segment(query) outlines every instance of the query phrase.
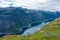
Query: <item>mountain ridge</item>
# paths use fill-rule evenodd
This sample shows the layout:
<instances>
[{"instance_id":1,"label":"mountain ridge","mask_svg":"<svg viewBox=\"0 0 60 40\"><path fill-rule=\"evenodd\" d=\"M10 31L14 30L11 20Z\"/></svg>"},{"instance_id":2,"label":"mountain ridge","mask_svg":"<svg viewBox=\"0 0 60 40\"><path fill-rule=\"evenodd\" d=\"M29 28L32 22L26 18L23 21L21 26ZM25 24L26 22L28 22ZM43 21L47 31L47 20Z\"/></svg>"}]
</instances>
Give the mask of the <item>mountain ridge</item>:
<instances>
[{"instance_id":1,"label":"mountain ridge","mask_svg":"<svg viewBox=\"0 0 60 40\"><path fill-rule=\"evenodd\" d=\"M33 10L25 9L20 7L14 8L16 7L9 7L7 8L0 8L0 23L1 21L0 26L0 33L7 33L5 34L11 33L9 34L13 33L13 34L21 32L21 28L23 31L25 27L26 29L29 28L31 27L26 27L32 24L34 22L42 21L40 22L42 22L49 19L54 19L60 17L60 12L53 12L41 10ZM3 29L4 29L4 30L3 31Z\"/></svg>"}]
</instances>

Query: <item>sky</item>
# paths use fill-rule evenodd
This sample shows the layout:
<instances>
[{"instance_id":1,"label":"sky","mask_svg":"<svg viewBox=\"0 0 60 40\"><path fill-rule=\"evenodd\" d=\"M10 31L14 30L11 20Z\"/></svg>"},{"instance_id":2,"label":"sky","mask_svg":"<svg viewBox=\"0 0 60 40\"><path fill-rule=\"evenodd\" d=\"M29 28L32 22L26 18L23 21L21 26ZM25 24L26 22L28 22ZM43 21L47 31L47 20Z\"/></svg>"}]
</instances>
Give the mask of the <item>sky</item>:
<instances>
[{"instance_id":1,"label":"sky","mask_svg":"<svg viewBox=\"0 0 60 40\"><path fill-rule=\"evenodd\" d=\"M0 0L0 7L10 7L12 5L10 4L14 4L12 6L16 7L20 7L30 9L35 9L48 10L52 10L52 11L56 10L60 11L60 0Z\"/></svg>"}]
</instances>

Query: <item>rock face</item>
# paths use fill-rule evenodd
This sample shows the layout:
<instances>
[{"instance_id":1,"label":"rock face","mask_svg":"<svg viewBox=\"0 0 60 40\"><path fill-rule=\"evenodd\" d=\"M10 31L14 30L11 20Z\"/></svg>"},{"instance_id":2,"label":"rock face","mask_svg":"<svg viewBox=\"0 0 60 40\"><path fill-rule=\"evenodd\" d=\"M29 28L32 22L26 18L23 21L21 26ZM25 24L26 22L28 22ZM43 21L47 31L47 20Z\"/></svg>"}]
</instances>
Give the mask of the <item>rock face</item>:
<instances>
[{"instance_id":1,"label":"rock face","mask_svg":"<svg viewBox=\"0 0 60 40\"><path fill-rule=\"evenodd\" d=\"M22 32L25 28L25 30L31 27L32 26L28 26L35 22L39 22L38 21L42 22L46 20L58 18L56 17L60 17L60 12L54 12L46 11L38 10L34 10L24 9L20 7L21 8L10 7L8 8L0 8L0 34L3 34L1 33L6 34L14 34L19 33L20 35L21 32L24 33Z\"/></svg>"}]
</instances>

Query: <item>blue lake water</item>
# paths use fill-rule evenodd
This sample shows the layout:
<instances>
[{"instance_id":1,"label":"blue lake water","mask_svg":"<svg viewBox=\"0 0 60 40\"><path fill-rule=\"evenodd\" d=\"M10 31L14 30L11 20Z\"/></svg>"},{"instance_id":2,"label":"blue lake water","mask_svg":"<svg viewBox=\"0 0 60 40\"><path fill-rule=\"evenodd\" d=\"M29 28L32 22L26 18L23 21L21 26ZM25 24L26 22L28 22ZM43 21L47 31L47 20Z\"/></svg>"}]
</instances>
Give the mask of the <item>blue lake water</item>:
<instances>
[{"instance_id":1,"label":"blue lake water","mask_svg":"<svg viewBox=\"0 0 60 40\"><path fill-rule=\"evenodd\" d=\"M36 24L36 23L35 23L37 26L32 27L26 30L25 31L22 35L24 36L28 36L29 34L33 34L38 31L42 28L43 28L43 27L45 24L45 22L42 22L40 25L39 23L39 22ZM37 24L39 24L38 26Z\"/></svg>"},{"instance_id":2,"label":"blue lake water","mask_svg":"<svg viewBox=\"0 0 60 40\"><path fill-rule=\"evenodd\" d=\"M29 28L26 30L25 31L22 35L24 36L28 36L29 34L33 34L38 31L42 29L48 22L51 22L55 20L56 19L51 19L49 20L48 20L41 22L32 23L31 28Z\"/></svg>"}]
</instances>

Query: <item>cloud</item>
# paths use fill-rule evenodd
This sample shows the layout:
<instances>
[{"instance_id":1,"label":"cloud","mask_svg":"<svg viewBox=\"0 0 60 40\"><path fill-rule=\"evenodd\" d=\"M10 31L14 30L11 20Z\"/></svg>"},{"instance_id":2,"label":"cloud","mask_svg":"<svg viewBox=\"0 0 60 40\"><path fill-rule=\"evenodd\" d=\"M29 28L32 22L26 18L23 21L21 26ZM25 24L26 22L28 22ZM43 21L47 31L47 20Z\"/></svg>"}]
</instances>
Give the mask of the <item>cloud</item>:
<instances>
[{"instance_id":1,"label":"cloud","mask_svg":"<svg viewBox=\"0 0 60 40\"><path fill-rule=\"evenodd\" d=\"M60 1L56 0L52 1L54 0L52 0L48 2L43 5L47 5L42 7L41 8L41 9L48 10L53 10L60 11Z\"/></svg>"},{"instance_id":2,"label":"cloud","mask_svg":"<svg viewBox=\"0 0 60 40\"><path fill-rule=\"evenodd\" d=\"M36 8L38 4L38 3L42 3L46 1L47 0L11 0L13 1L9 0L0 0L1 1L0 6L1 4L3 8L4 7L11 3L12 1L13 5L13 6L17 7L21 7L32 8ZM3 5L4 5L4 6L3 7Z\"/></svg>"},{"instance_id":3,"label":"cloud","mask_svg":"<svg viewBox=\"0 0 60 40\"><path fill-rule=\"evenodd\" d=\"M9 7L11 3L12 3L14 7L21 7L31 9L35 9L48 10L60 10L60 0L0 0L0 7Z\"/></svg>"}]
</instances>

